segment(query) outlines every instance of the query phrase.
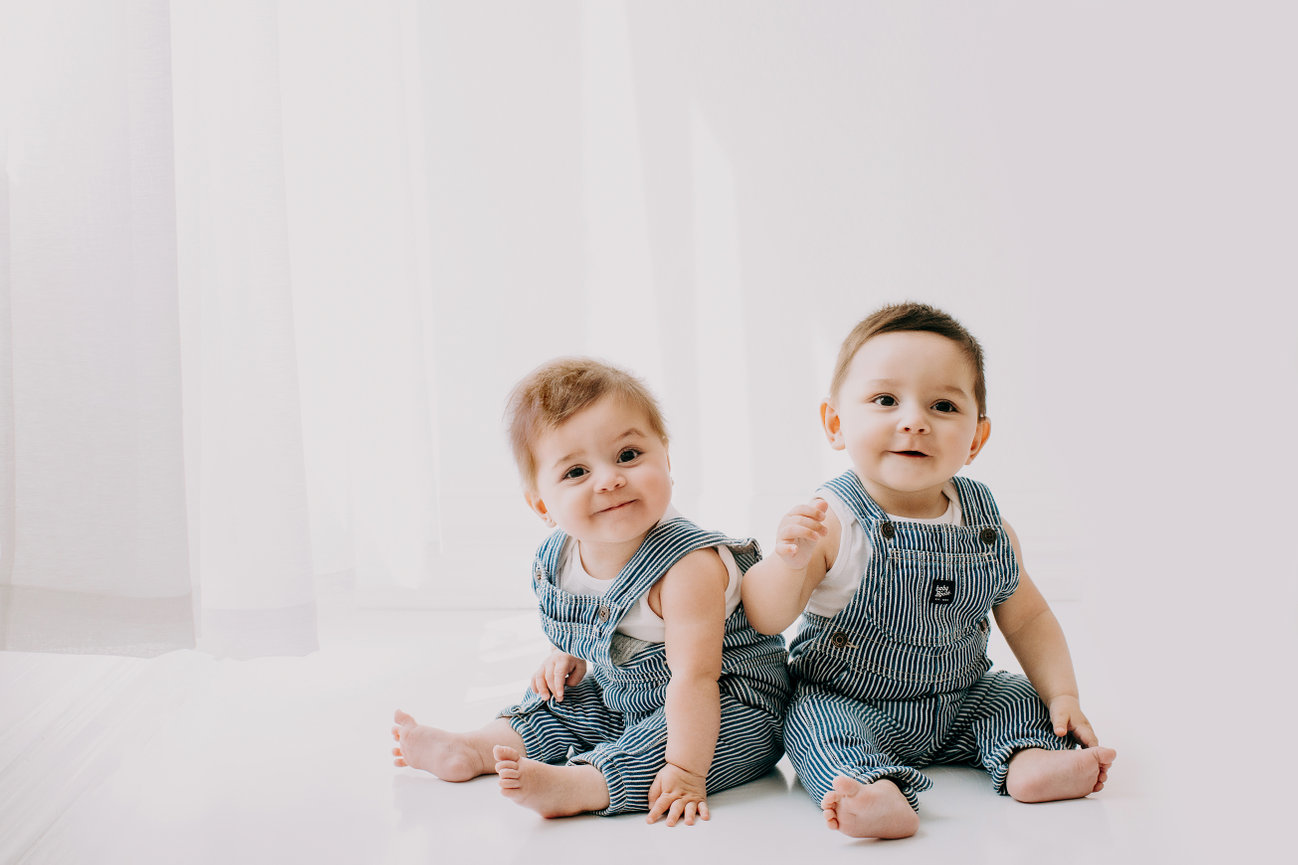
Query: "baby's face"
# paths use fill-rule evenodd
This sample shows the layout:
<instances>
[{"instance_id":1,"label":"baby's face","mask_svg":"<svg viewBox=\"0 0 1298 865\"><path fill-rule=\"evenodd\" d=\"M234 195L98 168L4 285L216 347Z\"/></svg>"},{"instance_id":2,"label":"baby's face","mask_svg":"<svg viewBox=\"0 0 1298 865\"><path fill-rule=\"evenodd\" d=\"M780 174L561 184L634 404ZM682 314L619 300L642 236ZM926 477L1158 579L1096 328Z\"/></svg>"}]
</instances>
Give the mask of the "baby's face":
<instances>
[{"instance_id":1,"label":"baby's face","mask_svg":"<svg viewBox=\"0 0 1298 865\"><path fill-rule=\"evenodd\" d=\"M924 517L939 516L946 506L940 488L979 452L989 430L989 423L979 420L972 364L957 342L930 332L904 331L881 334L866 341L854 356L838 393L821 406L826 432L832 446L847 451L869 494L888 512L901 516Z\"/></svg>"},{"instance_id":2,"label":"baby's face","mask_svg":"<svg viewBox=\"0 0 1298 865\"><path fill-rule=\"evenodd\" d=\"M647 532L662 518L670 504L672 486L667 445L655 435L644 412L615 396L606 396L570 417L565 423L540 435L532 447L536 468L535 489L526 496L535 512L582 543L637 546Z\"/></svg>"}]
</instances>

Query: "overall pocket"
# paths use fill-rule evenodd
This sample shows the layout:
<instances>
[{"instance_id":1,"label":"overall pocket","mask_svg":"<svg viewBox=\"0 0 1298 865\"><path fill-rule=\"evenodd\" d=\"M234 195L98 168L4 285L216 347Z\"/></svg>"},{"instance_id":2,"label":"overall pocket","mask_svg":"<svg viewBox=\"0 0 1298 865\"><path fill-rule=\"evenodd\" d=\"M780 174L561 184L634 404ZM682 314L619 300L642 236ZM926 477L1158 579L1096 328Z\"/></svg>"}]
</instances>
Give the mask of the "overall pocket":
<instances>
[{"instance_id":1,"label":"overall pocket","mask_svg":"<svg viewBox=\"0 0 1298 865\"><path fill-rule=\"evenodd\" d=\"M892 548L888 550L882 573L875 571L866 578L872 580L864 614L880 632L899 642L919 646L944 646L963 641L973 630L982 628L997 590L996 558L990 553L946 553Z\"/></svg>"}]
</instances>

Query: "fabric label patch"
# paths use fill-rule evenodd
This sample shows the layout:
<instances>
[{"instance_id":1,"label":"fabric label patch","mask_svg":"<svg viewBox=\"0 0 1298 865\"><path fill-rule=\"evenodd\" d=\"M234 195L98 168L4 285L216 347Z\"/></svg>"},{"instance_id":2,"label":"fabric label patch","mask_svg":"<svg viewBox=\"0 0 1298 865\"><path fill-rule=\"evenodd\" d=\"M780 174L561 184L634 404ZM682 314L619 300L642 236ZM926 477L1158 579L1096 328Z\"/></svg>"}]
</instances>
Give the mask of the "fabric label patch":
<instances>
[{"instance_id":1,"label":"fabric label patch","mask_svg":"<svg viewBox=\"0 0 1298 865\"><path fill-rule=\"evenodd\" d=\"M932 584L932 588L930 599L930 604L951 604L954 599L954 592L955 584L954 580L946 579L935 579Z\"/></svg>"}]
</instances>

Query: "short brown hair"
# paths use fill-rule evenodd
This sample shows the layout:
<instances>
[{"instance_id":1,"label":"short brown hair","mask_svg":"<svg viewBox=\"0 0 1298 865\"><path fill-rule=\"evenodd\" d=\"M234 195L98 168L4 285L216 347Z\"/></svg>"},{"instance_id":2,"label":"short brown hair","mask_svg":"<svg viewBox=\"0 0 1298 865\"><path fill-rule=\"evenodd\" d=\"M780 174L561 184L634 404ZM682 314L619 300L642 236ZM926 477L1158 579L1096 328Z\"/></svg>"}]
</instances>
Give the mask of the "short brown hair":
<instances>
[{"instance_id":1,"label":"short brown hair","mask_svg":"<svg viewBox=\"0 0 1298 865\"><path fill-rule=\"evenodd\" d=\"M840 348L831 383L830 395L835 398L846 376L852 360L862 345L872 337L888 332L909 331L931 332L955 341L965 353L974 371L974 391L980 418L987 417L986 387L983 351L977 339L952 316L927 304L906 302L884 306L857 324L844 340Z\"/></svg>"},{"instance_id":2,"label":"short brown hair","mask_svg":"<svg viewBox=\"0 0 1298 865\"><path fill-rule=\"evenodd\" d=\"M512 451L524 485L534 487L536 468L531 446L541 432L556 428L572 416L607 395L615 395L646 414L652 432L666 445L668 441L666 425L656 399L639 379L624 371L590 358L572 357L553 360L535 369L515 386L507 402L506 421Z\"/></svg>"}]
</instances>

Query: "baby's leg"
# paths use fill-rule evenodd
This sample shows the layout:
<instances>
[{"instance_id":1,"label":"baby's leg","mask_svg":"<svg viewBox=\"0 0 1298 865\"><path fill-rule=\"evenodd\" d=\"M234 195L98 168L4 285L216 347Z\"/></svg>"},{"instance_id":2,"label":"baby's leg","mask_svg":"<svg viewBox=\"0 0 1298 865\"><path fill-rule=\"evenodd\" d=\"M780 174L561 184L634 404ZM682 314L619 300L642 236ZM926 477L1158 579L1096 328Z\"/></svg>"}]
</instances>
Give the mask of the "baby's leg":
<instances>
[{"instance_id":1,"label":"baby's leg","mask_svg":"<svg viewBox=\"0 0 1298 865\"><path fill-rule=\"evenodd\" d=\"M1060 751L1031 748L1019 751L1010 760L1005 789L1016 801L1032 803L1080 798L1101 790L1107 778L1107 770L1117 756L1114 749L1103 747L1093 747L1085 749Z\"/></svg>"},{"instance_id":2,"label":"baby's leg","mask_svg":"<svg viewBox=\"0 0 1298 865\"><path fill-rule=\"evenodd\" d=\"M745 704L724 690L721 695L721 720L714 756L707 777L707 791L709 795L762 778L771 772L784 753L783 736L783 716Z\"/></svg>"},{"instance_id":3,"label":"baby's leg","mask_svg":"<svg viewBox=\"0 0 1298 865\"><path fill-rule=\"evenodd\" d=\"M522 738L505 719L496 719L478 730L462 733L454 733L416 723L412 716L399 710L395 713L392 734L398 745L393 751L395 765L422 769L446 781L460 782L494 772L496 760L492 749L497 745L505 745L520 750L524 747Z\"/></svg>"},{"instance_id":4,"label":"baby's leg","mask_svg":"<svg viewBox=\"0 0 1298 865\"><path fill-rule=\"evenodd\" d=\"M524 758L516 748L508 746L495 746L493 755L495 760L494 770L498 776L502 794L513 801L535 811L545 818L562 817L606 809L609 805L608 787L601 772L593 766L585 764L553 765Z\"/></svg>"},{"instance_id":5,"label":"baby's leg","mask_svg":"<svg viewBox=\"0 0 1298 865\"><path fill-rule=\"evenodd\" d=\"M827 826L851 837L866 837L890 839L909 837L915 834L919 825L918 815L898 786L886 777L867 784L845 776L840 776L834 780L832 790L823 797L821 804Z\"/></svg>"},{"instance_id":6,"label":"baby's leg","mask_svg":"<svg viewBox=\"0 0 1298 865\"><path fill-rule=\"evenodd\" d=\"M799 688L786 717L785 746L802 784L823 809L828 827L855 837L906 837L918 830L917 793L932 786L930 779L888 753L890 747L902 747L894 734L895 725L874 706L804 684ZM899 801L909 816L896 808Z\"/></svg>"},{"instance_id":7,"label":"baby's leg","mask_svg":"<svg viewBox=\"0 0 1298 865\"><path fill-rule=\"evenodd\" d=\"M1024 675L998 671L986 675L970 690L955 726L960 732L952 738L943 754L937 756L934 762L967 762L987 768L998 791L1025 802L1038 802L1079 798L1102 789L1116 753L1113 749L1101 747L1076 750L1072 738L1056 736L1047 708Z\"/></svg>"}]
</instances>

